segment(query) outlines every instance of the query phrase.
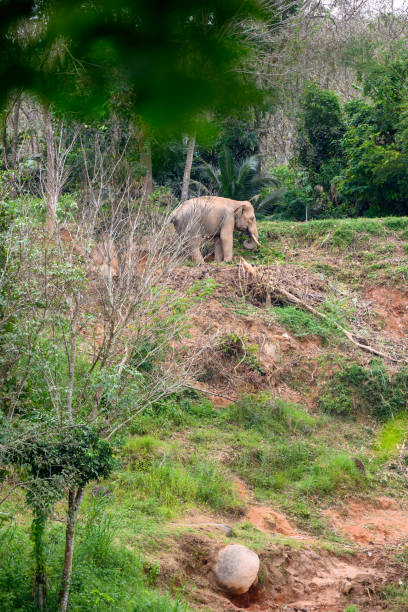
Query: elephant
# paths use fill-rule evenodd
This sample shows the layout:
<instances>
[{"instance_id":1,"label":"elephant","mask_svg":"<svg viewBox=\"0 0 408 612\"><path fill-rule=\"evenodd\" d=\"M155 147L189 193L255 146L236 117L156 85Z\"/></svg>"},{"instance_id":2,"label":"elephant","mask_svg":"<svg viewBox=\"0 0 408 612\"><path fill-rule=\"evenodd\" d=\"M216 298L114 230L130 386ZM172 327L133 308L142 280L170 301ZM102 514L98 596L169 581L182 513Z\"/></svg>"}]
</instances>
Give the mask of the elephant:
<instances>
[{"instance_id":1,"label":"elephant","mask_svg":"<svg viewBox=\"0 0 408 612\"><path fill-rule=\"evenodd\" d=\"M203 263L204 259L200 251L200 245L203 238L208 237L215 238L215 260L219 262L223 261L227 262L232 260L233 254L233 235L234 229L247 234L250 240L244 241L244 247L249 250L259 247L257 226L253 206L249 201L238 201L216 196L204 196L187 200L178 206L172 214L170 219L179 235L186 238L192 261L196 263Z\"/></svg>"}]
</instances>

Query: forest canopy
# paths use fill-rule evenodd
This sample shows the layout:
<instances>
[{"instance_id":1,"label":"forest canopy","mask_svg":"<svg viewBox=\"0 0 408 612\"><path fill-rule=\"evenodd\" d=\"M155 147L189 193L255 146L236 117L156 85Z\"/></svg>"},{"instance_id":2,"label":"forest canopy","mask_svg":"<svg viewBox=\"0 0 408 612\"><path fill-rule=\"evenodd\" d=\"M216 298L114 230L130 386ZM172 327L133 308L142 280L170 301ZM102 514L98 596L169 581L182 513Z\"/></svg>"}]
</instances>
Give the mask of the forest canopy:
<instances>
[{"instance_id":1,"label":"forest canopy","mask_svg":"<svg viewBox=\"0 0 408 612\"><path fill-rule=\"evenodd\" d=\"M252 51L240 24L265 20L268 16L267 6L256 0L196 2L181 0L168 3L121 0L113 2L85 2L81 0L53 2L16 2L4 0L0 5L1 37L0 49L2 90L1 99L3 105L11 91L21 88L36 94L62 111L68 111L82 119L103 115L113 96L126 101L127 112L139 116L151 125L164 129L187 128L204 112L232 110L260 102L260 89L246 73L237 69L248 57Z\"/></svg>"},{"instance_id":2,"label":"forest canopy","mask_svg":"<svg viewBox=\"0 0 408 612\"><path fill-rule=\"evenodd\" d=\"M56 122L89 143L95 133L118 144L134 177L143 181L142 193L152 194L155 189L186 199L189 195L238 193L255 204L258 216L292 219L392 214L406 214L407 126L407 81L406 24L403 8L392 9L386 4L374 8L367 1L358 8L336 1L326 7L314 2L237 1L204 3L183 1L161 4L122 0L115 2L48 1L0 2L0 55L3 170L23 173L18 190L23 193L28 181L46 175L44 155L47 134ZM70 153L69 177L60 193L75 193L81 181L77 137ZM231 160L226 172L225 159Z\"/></svg>"}]
</instances>

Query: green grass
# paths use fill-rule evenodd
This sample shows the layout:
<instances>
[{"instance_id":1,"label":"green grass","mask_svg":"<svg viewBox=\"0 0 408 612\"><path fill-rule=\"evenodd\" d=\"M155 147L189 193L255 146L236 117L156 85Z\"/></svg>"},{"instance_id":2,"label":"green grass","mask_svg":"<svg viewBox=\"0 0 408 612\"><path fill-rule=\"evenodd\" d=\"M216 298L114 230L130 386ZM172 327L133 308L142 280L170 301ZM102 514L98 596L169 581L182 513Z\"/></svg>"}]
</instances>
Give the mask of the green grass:
<instances>
[{"instance_id":1,"label":"green grass","mask_svg":"<svg viewBox=\"0 0 408 612\"><path fill-rule=\"evenodd\" d=\"M346 489L350 490L365 486L364 479L355 466L349 455L340 451L330 451L311 440L306 441L293 439L268 444L262 443L257 447L244 449L242 454L235 464L237 471L256 488L262 497L274 496L277 492L284 492L286 496L291 496L294 500L304 494L314 496L321 495L328 496Z\"/></svg>"},{"instance_id":2,"label":"green grass","mask_svg":"<svg viewBox=\"0 0 408 612\"><path fill-rule=\"evenodd\" d=\"M272 397L267 393L260 393L256 395L244 395L235 403L227 407L219 417L219 420L239 426L245 429L252 429L262 434L266 432L276 434L285 433L289 431L294 433L298 431L303 432L310 432L314 430L318 421L317 419L304 411L300 406Z\"/></svg>"},{"instance_id":3,"label":"green grass","mask_svg":"<svg viewBox=\"0 0 408 612\"><path fill-rule=\"evenodd\" d=\"M389 459L400 453L400 448L405 439L408 432L408 416L392 419L391 419L382 426L376 438L375 443L376 448L385 460Z\"/></svg>"},{"instance_id":4,"label":"green grass","mask_svg":"<svg viewBox=\"0 0 408 612\"><path fill-rule=\"evenodd\" d=\"M354 243L358 245L364 244L368 237L384 237L388 235L399 235L404 236L408 229L408 217L391 217L387 218L326 219L306 222L283 222L263 221L259 223L261 242L263 237L267 237L272 241L288 238L299 244L309 245L324 241L325 248L335 247L340 248L348 247Z\"/></svg>"},{"instance_id":5,"label":"green grass","mask_svg":"<svg viewBox=\"0 0 408 612\"><path fill-rule=\"evenodd\" d=\"M162 593L150 587L140 555L124 547L113 543L115 533L120 527L119 522L113 522L105 504L94 503L88 513L86 522L80 521L77 531L77 539L70 595L70 610L77 612L103 611L132 612L186 612L188 607L181 593L172 596L168 593ZM11 521L0 529L0 605L2 612L29 612L34 611L31 588L32 565L30 544L26 526L20 526ZM56 610L57 604L61 559L63 553L64 537L63 526L57 523L52 523L47 532L49 589L48 600L48 610Z\"/></svg>"},{"instance_id":6,"label":"green grass","mask_svg":"<svg viewBox=\"0 0 408 612\"><path fill-rule=\"evenodd\" d=\"M286 306L284 307L275 307L273 310L274 315L278 322L291 332L295 336L301 338L312 336L318 336L322 341L326 343L334 337L341 338L341 333L337 327L329 322L319 318L311 313L300 309L294 306Z\"/></svg>"},{"instance_id":7,"label":"green grass","mask_svg":"<svg viewBox=\"0 0 408 612\"><path fill-rule=\"evenodd\" d=\"M387 278L399 285L408 281L408 257L401 258L399 249L406 243L408 236L408 217L391 217L385 218L328 219L305 222L275 221L262 220L257 222L261 246L256 251L250 252L245 250L242 245L243 239L237 235L234 246L237 255L241 255L253 263L270 265L283 260L307 267L312 266L315 270L335 279L358 285L364 282L368 278L374 280ZM326 255L340 257L338 261L321 261ZM396 261L390 262L390 257L395 257Z\"/></svg>"},{"instance_id":8,"label":"green grass","mask_svg":"<svg viewBox=\"0 0 408 612\"><path fill-rule=\"evenodd\" d=\"M154 434L133 436L121 450L124 466L114 477L114 493L117 504L125 514L136 514L142 522L142 530L153 547L158 531L165 530L165 521L175 517L187 509L197 507L201 510L238 516L246 504L238 499L233 482L233 472L239 475L255 493L259 500L284 510L301 525L318 534L327 534L327 526L319 515L318 506L321 500L335 499L342 496L344 491L358 493L372 486L374 475L369 472L367 479L358 471L351 457L360 456L366 465L366 456L360 452L363 439L368 449L372 443L373 435L354 423L343 423L339 431L338 417L312 415L300 405L275 398L267 393L241 396L237 402L217 411L206 400L193 395L187 398L173 398L151 410L148 416L150 429ZM131 540L137 542L138 536L128 520L128 532ZM381 462L372 463L372 470L377 469ZM207 456L210 448L213 460Z\"/></svg>"},{"instance_id":9,"label":"green grass","mask_svg":"<svg viewBox=\"0 0 408 612\"><path fill-rule=\"evenodd\" d=\"M214 511L222 511L226 513L241 513L243 505L238 498L227 469L205 456L193 453L180 452L178 445L170 445L148 436L129 440L122 451L127 467L118 473L114 480L114 487L121 499L124 507L133 507L147 514L171 518L185 508L204 505Z\"/></svg>"},{"instance_id":10,"label":"green grass","mask_svg":"<svg viewBox=\"0 0 408 612\"><path fill-rule=\"evenodd\" d=\"M408 585L407 581L403 581L397 583L388 585L384 587L381 593L382 597L387 604L387 609L392 610L392 612L408 612Z\"/></svg>"},{"instance_id":11,"label":"green grass","mask_svg":"<svg viewBox=\"0 0 408 612\"><path fill-rule=\"evenodd\" d=\"M361 425L339 421L338 417L310 414L304 407L263 393L244 396L218 412L206 399L192 393L171 398L147 410L134 425L136 433L126 439L118 454L122 463L108 484L113 496L97 501L88 492L79 516L71 602L72 611L105 610L176 612L187 610L188 598L179 590L157 591L161 578L160 555L172 553L178 540L183 541L186 531L168 523L192 508L209 515L229 516L239 522L234 526L233 539L260 551L271 545L303 546L299 542L280 536L263 533L241 518L246 502L238 498L233 475L238 474L254 493L255 499L285 513L299 526L317 535L327 546L344 540L329 527L319 509L343 497L371 490L377 485L376 478L387 453L401 441L403 424L385 424L378 434ZM32 563L28 516L13 524L11 511L0 533L0 600L2 611L32 611L31 590ZM48 570L50 577L50 610L55 605L63 546L63 524L51 521L47 532ZM351 456L362 457L367 469L367 478L357 470ZM361 448L369 449L374 444L377 461L368 462ZM139 433L148 427L150 434Z\"/></svg>"}]
</instances>

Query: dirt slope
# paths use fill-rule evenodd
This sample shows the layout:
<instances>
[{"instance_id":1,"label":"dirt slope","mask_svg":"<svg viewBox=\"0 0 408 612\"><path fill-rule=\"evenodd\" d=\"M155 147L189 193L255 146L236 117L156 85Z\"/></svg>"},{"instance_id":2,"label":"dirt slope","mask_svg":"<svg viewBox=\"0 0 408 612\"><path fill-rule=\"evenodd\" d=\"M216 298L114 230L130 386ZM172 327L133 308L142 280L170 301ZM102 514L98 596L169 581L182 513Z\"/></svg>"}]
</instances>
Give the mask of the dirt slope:
<instances>
[{"instance_id":1,"label":"dirt slope","mask_svg":"<svg viewBox=\"0 0 408 612\"><path fill-rule=\"evenodd\" d=\"M239 610L294 610L312 612L340 612L352 605L371 612L383 610L408 610L408 602L395 604L385 595L388 585L404 585L408 578L408 567L404 560L408 543L408 508L401 496L398 500L383 487L383 493L366 491L362 496L341 495L324 502L321 514L327 524L339 537L339 545L328 543L301 528L278 508L262 503L241 479L236 478L236 487L247 508L243 517L217 516L194 512L186 515L174 525L175 533L173 543L177 552L163 555L161 581L168 585L171 580L189 586L191 605L216 611ZM187 289L198 284L208 288L206 297L191 308L189 333L183 341L183 350L201 352L202 368L196 380L190 381L192 387L205 391L219 411L244 393L271 392L274 396L303 405L312 414L318 414L320 394L341 363L357 363L366 367L374 355L357 347L343 335L328 328L326 337L323 333L305 333L282 321L276 308L289 305L263 298L247 282L237 261L236 265L222 266L209 263L196 267L181 267L174 279L175 285ZM276 262L259 269L266 270L307 303L332 315L361 343L370 346L388 356L383 362L390 373L406 364L408 352L408 292L402 284L384 276L364 280L359 267L355 277L350 273L365 256L363 250L346 254L354 259L348 274L338 272L346 259L332 251L323 254L324 237L317 242L322 247L298 248L289 263ZM211 561L219 548L230 541L237 541L236 530L247 525L265 538L258 550L261 560L260 583L246 595L229 598L219 590L212 577ZM398 242L395 246L400 266L402 249ZM225 525L233 529L228 538Z\"/></svg>"}]
</instances>

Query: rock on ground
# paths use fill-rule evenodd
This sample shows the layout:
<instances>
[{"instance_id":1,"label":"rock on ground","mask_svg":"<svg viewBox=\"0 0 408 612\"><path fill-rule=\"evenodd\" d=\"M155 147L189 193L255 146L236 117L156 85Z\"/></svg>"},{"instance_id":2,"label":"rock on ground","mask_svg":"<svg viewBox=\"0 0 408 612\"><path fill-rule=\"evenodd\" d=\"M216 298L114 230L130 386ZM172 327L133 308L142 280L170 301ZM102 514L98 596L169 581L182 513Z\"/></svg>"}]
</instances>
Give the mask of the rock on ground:
<instances>
[{"instance_id":1,"label":"rock on ground","mask_svg":"<svg viewBox=\"0 0 408 612\"><path fill-rule=\"evenodd\" d=\"M214 569L215 576L220 586L232 594L238 595L246 593L254 582L256 581L259 568L259 558L257 554L241 544L230 544L220 550L218 556Z\"/></svg>"}]
</instances>

